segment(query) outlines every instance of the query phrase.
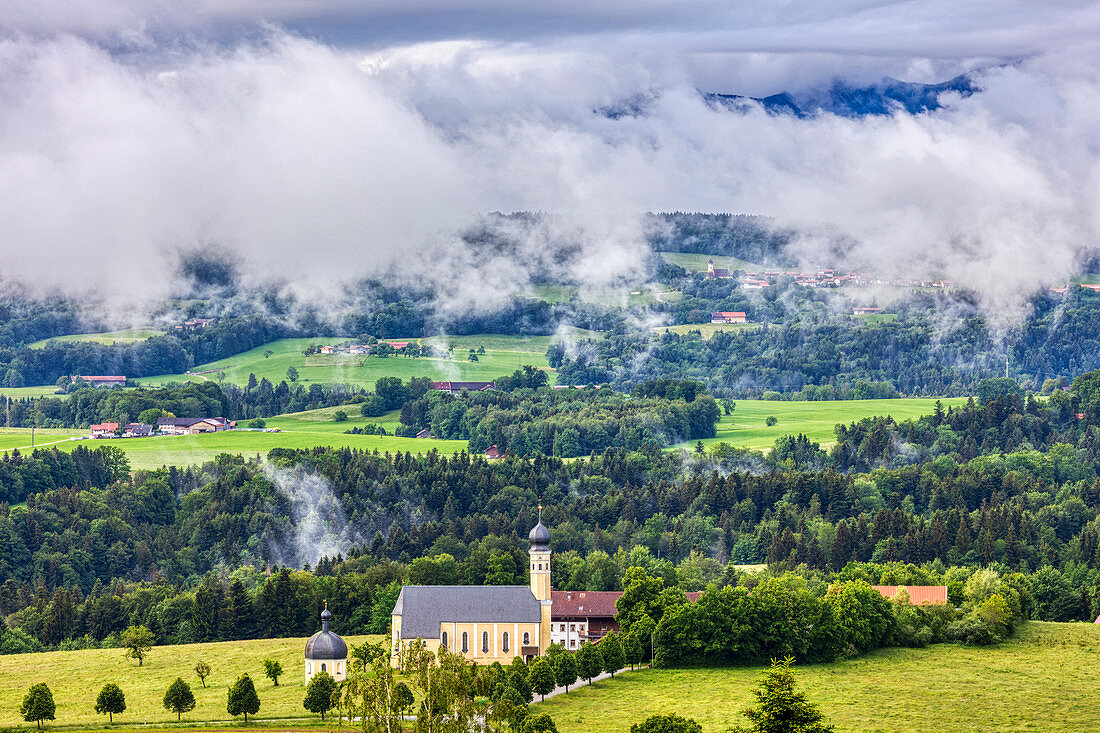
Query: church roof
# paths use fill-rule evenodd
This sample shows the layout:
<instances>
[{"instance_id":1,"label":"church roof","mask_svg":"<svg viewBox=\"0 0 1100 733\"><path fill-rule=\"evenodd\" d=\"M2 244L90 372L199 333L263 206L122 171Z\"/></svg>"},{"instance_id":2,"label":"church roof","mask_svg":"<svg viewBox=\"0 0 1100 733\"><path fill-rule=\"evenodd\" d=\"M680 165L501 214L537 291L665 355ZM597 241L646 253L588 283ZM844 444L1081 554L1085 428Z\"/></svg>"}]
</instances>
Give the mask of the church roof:
<instances>
[{"instance_id":1,"label":"church roof","mask_svg":"<svg viewBox=\"0 0 1100 733\"><path fill-rule=\"evenodd\" d=\"M328 630L323 630L310 637L305 646L305 659L346 659L348 655L346 642L338 635Z\"/></svg>"},{"instance_id":2,"label":"church roof","mask_svg":"<svg viewBox=\"0 0 1100 733\"><path fill-rule=\"evenodd\" d=\"M541 619L541 607L528 586L425 586L409 585L402 588L392 613L401 617L401 639L438 639L441 623L539 623Z\"/></svg>"}]
</instances>

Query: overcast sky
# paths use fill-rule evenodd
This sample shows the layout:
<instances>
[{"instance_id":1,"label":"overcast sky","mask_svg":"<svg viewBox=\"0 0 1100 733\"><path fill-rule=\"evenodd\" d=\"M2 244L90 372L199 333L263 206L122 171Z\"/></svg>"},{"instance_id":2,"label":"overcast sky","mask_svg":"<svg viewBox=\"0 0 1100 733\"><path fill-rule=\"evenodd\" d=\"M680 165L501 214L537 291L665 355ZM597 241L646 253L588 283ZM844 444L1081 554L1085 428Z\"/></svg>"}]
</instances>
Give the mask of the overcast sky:
<instances>
[{"instance_id":1,"label":"overcast sky","mask_svg":"<svg viewBox=\"0 0 1100 733\"><path fill-rule=\"evenodd\" d=\"M640 211L677 209L763 213L806 229L847 233L858 243L851 256L883 270L941 274L975 284L994 309L1012 313L1026 293L1064 279L1100 230L1098 4L1085 2L945 1L576 2L241 1L9 0L0 5L0 225L4 254L0 277L116 291L162 293L179 250L213 245L237 252L257 279L281 278L309 290L319 281L433 259L479 283L454 301L471 304L524 283L528 274L514 263L473 263L452 234L483 211L523 209L558 212L588 247L579 276L595 283L640 261ZM823 114L802 121L752 110L739 114L707 108L696 90L757 95L812 89L838 78L865 83L887 76L932 83L969 71L983 91L966 99L947 94L939 111L852 120ZM652 100L645 117L608 120L592 110L639 95ZM823 258L813 235L801 242L810 262ZM554 235L544 231L530 246L544 248Z\"/></svg>"}]
</instances>

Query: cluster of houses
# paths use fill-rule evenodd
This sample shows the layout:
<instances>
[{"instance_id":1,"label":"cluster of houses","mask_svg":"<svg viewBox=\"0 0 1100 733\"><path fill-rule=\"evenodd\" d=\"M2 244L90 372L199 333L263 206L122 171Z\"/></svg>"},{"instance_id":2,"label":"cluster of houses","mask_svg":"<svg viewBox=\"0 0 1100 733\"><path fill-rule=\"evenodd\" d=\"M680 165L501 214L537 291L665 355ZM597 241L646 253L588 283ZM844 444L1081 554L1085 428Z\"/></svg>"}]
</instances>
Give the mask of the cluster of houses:
<instances>
[{"instance_id":1,"label":"cluster of houses","mask_svg":"<svg viewBox=\"0 0 1100 733\"><path fill-rule=\"evenodd\" d=\"M325 345L320 347L319 352L324 355L344 354L351 355L358 355L369 356L372 347L370 345L356 344L345 344L341 345ZM406 341L384 341L378 343L386 343L396 351L399 351L408 347L410 342Z\"/></svg>"},{"instance_id":2,"label":"cluster of houses","mask_svg":"<svg viewBox=\"0 0 1100 733\"><path fill-rule=\"evenodd\" d=\"M747 290L768 288L778 277L791 277L797 285L810 288L885 285L883 286L933 288L948 290L953 287L953 282L943 280L889 279L855 271L844 272L831 268L827 268L814 271L792 271L770 270L758 272L745 272L739 279L742 288ZM713 260L709 260L706 277L714 279L729 279L733 277L728 269L714 267Z\"/></svg>"},{"instance_id":3,"label":"cluster of houses","mask_svg":"<svg viewBox=\"0 0 1100 733\"><path fill-rule=\"evenodd\" d=\"M150 437L156 434L165 435L187 435L216 432L236 427L236 422L220 417L211 418L159 418L156 426L138 423L131 423L121 427L116 422L108 422L90 425L90 438L97 439Z\"/></svg>"},{"instance_id":4,"label":"cluster of houses","mask_svg":"<svg viewBox=\"0 0 1100 733\"><path fill-rule=\"evenodd\" d=\"M181 331L196 331L206 327L216 320L212 318L195 318L174 326L174 330Z\"/></svg>"}]
</instances>

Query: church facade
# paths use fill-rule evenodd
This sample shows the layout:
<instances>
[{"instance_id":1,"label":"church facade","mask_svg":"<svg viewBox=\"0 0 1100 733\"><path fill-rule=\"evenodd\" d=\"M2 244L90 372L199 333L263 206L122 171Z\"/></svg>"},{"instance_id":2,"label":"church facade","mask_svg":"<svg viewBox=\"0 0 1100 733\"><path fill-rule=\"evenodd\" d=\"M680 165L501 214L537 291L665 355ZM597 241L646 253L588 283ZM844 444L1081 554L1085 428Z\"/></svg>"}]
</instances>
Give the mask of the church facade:
<instances>
[{"instance_id":1,"label":"church facade","mask_svg":"<svg viewBox=\"0 0 1100 733\"><path fill-rule=\"evenodd\" d=\"M403 646L421 638L433 647L444 647L477 663L509 662L517 655L527 660L546 653L551 641L552 601L550 571L551 555L549 529L541 522L541 506L539 521L529 534L530 585L523 586L403 586L392 613L391 650L395 668Z\"/></svg>"}]
</instances>

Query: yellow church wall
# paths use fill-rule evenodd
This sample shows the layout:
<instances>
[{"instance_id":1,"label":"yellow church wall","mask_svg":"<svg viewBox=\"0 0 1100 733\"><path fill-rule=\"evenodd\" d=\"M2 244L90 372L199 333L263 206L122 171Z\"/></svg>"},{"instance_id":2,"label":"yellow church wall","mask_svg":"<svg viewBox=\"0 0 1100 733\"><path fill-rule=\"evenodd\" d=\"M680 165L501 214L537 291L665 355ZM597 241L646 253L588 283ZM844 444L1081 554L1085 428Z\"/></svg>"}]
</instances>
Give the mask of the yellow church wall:
<instances>
[{"instance_id":1,"label":"yellow church wall","mask_svg":"<svg viewBox=\"0 0 1100 733\"><path fill-rule=\"evenodd\" d=\"M305 659L305 683L308 684L312 677L322 671L328 672L337 682L345 680L347 664L346 659L335 660L329 659L319 660Z\"/></svg>"},{"instance_id":2,"label":"yellow church wall","mask_svg":"<svg viewBox=\"0 0 1100 733\"><path fill-rule=\"evenodd\" d=\"M461 654L465 659L482 663L490 663L497 661L507 664L513 657L521 655L522 646L534 647L544 654L549 641L549 634L544 632L543 626L549 623L481 623L453 622L441 624L438 638L426 640L433 649L444 644L444 633L446 637L446 646L453 653ZM412 640L400 640L399 617L395 616L392 639L395 665L400 643L407 643ZM467 646L463 651L462 636L465 632L467 636ZM524 634L528 634L529 643L523 644ZM505 634L507 634L507 650L505 650ZM486 634L488 650L485 650ZM544 616L549 616L548 611L544 611ZM547 640L546 644L541 643L543 639Z\"/></svg>"}]
</instances>

